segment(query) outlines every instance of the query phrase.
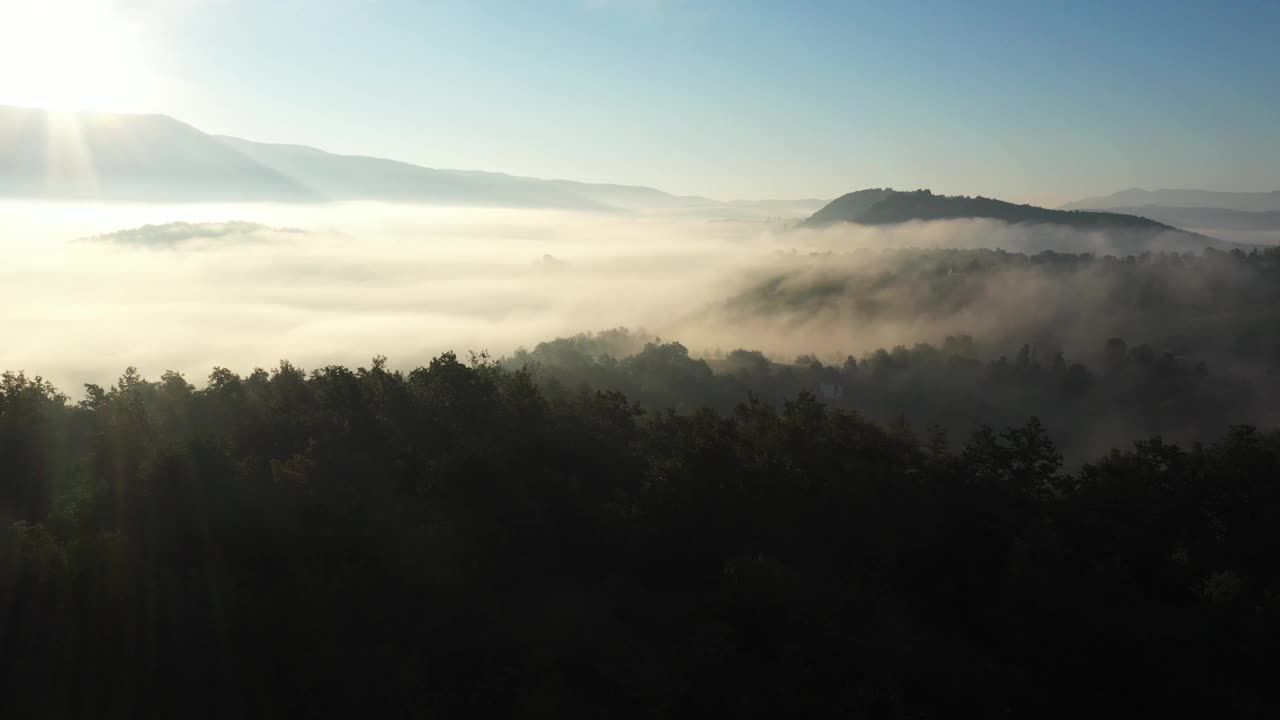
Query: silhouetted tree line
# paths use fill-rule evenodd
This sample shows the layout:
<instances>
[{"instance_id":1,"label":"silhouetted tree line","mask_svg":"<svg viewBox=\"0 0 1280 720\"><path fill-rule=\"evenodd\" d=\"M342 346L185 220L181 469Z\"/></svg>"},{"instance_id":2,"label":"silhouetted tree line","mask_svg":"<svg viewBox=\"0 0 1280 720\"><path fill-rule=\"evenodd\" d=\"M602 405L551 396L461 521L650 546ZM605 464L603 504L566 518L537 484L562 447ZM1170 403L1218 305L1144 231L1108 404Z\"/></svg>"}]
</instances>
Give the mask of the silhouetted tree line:
<instances>
[{"instance_id":1,"label":"silhouetted tree line","mask_svg":"<svg viewBox=\"0 0 1280 720\"><path fill-rule=\"evenodd\" d=\"M110 388L92 386L74 403L42 380L6 373L0 384L0 683L7 717L269 716L465 717L876 716L895 717L1272 716L1279 706L1273 670L1280 626L1280 434L1239 426L1212 442L1181 447L1155 439L1110 452L1070 474L1038 419L974 434L953 452L938 434L871 422L802 391L780 402L748 398L729 409L641 407L614 389L541 388L531 372L446 354L411 372L394 372L379 358L367 368L327 367L308 373L288 364L244 376L216 368L201 389L172 373L150 382L129 370ZM654 344L625 361L641 392L702 395L713 372L673 344ZM1073 383L1071 367L1035 365L1028 353L999 370L974 370L996 386L1040 374ZM892 351L848 368L814 367L795 372L900 373ZM760 360L748 354L727 358L735 373L763 372ZM1123 363L1145 362L1126 348Z\"/></svg>"}]
</instances>

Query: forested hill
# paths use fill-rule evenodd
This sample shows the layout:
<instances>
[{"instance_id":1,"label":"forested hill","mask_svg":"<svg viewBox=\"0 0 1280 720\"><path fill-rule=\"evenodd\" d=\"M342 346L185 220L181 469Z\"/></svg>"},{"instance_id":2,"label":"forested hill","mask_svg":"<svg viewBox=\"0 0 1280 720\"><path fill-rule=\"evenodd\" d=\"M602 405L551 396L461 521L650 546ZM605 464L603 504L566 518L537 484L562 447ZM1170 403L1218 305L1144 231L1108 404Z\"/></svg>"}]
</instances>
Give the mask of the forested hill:
<instances>
[{"instance_id":1,"label":"forested hill","mask_svg":"<svg viewBox=\"0 0 1280 720\"><path fill-rule=\"evenodd\" d=\"M1054 210L1025 204L1021 205L985 197L951 196L937 195L928 190L905 192L888 189L869 189L846 194L836 199L801 223L799 227L816 228L847 222L869 225L881 225L917 221L970 218L984 218L1012 223L1057 225L1086 230L1105 230L1186 233L1169 225L1138 216L1107 212ZM1218 243L1211 238L1200 236L1209 245Z\"/></svg>"}]
</instances>

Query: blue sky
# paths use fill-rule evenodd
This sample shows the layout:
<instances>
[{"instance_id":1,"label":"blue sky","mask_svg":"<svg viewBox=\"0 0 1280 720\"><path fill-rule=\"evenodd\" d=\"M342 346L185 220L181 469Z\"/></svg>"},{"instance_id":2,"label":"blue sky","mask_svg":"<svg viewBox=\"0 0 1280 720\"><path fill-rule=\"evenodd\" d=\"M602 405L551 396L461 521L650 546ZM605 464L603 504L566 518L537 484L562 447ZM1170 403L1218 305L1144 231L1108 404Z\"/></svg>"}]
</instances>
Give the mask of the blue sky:
<instances>
[{"instance_id":1,"label":"blue sky","mask_svg":"<svg viewBox=\"0 0 1280 720\"><path fill-rule=\"evenodd\" d=\"M1057 202L1134 186L1280 190L1280 2L879 2L676 0L111 0L141 30L136 41L164 89L145 99L146 109L169 113L208 131L402 159L432 166L503 171L516 174L653 185L670 191L721 197L828 197L867 186L930 187L939 192L991 195L1033 202Z\"/></svg>"}]
</instances>

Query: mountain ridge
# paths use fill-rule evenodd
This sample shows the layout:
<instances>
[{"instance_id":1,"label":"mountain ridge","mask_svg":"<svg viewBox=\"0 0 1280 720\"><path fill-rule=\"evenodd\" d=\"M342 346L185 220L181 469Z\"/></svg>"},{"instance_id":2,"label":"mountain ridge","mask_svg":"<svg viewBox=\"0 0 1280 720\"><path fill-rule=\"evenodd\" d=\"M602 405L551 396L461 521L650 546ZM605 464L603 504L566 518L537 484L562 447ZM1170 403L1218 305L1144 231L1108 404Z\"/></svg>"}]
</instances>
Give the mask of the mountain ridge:
<instances>
[{"instance_id":1,"label":"mountain ridge","mask_svg":"<svg viewBox=\"0 0 1280 720\"><path fill-rule=\"evenodd\" d=\"M646 186L526 177L495 172L433 168L393 159L340 154L301 144L267 143L208 133L169 115L54 111L0 105L0 197L171 202L244 201L317 202L355 200L375 200L467 205L608 211L636 208L689 208L724 205L708 198L675 195Z\"/></svg>"},{"instance_id":2,"label":"mountain ridge","mask_svg":"<svg viewBox=\"0 0 1280 720\"><path fill-rule=\"evenodd\" d=\"M108 113L66 113L0 106L0 196L68 199L141 200L172 201L186 199L221 201L261 197L302 202L318 200L299 183L257 163L180 120L161 114L127 115Z\"/></svg>"}]
</instances>

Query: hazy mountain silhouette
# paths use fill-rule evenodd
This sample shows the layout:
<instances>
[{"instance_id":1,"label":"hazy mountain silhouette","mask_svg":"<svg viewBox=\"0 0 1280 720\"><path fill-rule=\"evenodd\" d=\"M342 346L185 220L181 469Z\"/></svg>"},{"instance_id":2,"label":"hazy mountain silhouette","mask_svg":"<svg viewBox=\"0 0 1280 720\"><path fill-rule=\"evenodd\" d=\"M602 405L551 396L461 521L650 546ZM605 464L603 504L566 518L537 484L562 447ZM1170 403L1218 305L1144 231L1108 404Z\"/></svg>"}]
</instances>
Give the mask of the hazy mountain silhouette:
<instances>
[{"instance_id":1,"label":"hazy mountain silhouette","mask_svg":"<svg viewBox=\"0 0 1280 720\"><path fill-rule=\"evenodd\" d=\"M1056 210L980 197L937 195L928 190L905 192L884 188L875 188L849 193L831 202L797 226L801 228L820 228L845 223L879 226L918 221L966 219L989 219L1011 224L1052 226L1106 235L1112 242L1108 245L1117 251L1134 252L1165 250L1179 252L1207 247L1228 247L1232 245L1210 237L1187 231L1144 217L1110 212Z\"/></svg>"},{"instance_id":2,"label":"hazy mountain silhouette","mask_svg":"<svg viewBox=\"0 0 1280 720\"><path fill-rule=\"evenodd\" d=\"M561 188L574 192L595 202L606 205L624 208L689 208L719 206L719 202L705 197L673 195L650 187L609 184L601 184L587 183L569 180L551 180L539 182L549 182Z\"/></svg>"},{"instance_id":3,"label":"hazy mountain silhouette","mask_svg":"<svg viewBox=\"0 0 1280 720\"><path fill-rule=\"evenodd\" d=\"M818 227L840 222L851 222L869 225L892 224L913 221L968 218L983 218L1018 223L1062 225L1086 229L1143 228L1170 230L1174 228L1146 218L1114 213L1053 210L1025 204L1021 205L984 197L951 196L937 195L928 190L904 192L887 189L868 189L847 194L831 202L802 223L802 227Z\"/></svg>"},{"instance_id":4,"label":"hazy mountain silhouette","mask_svg":"<svg viewBox=\"0 0 1280 720\"><path fill-rule=\"evenodd\" d=\"M1213 207L1184 207L1153 205L1109 208L1108 211L1136 215L1180 227L1203 229L1246 230L1280 230L1280 210L1259 212L1236 210Z\"/></svg>"},{"instance_id":5,"label":"hazy mountain silhouette","mask_svg":"<svg viewBox=\"0 0 1280 720\"><path fill-rule=\"evenodd\" d=\"M215 201L278 201L287 202L369 200L468 205L602 210L633 207L693 207L718 204L708 199L676 196L652 188L520 177L499 173L436 169L380 158L339 155L300 145L270 144L210 135L168 116L82 112L68 113L0 106L0 197L178 202Z\"/></svg>"},{"instance_id":6,"label":"hazy mountain silhouette","mask_svg":"<svg viewBox=\"0 0 1280 720\"><path fill-rule=\"evenodd\" d=\"M259 143L231 137L217 136L216 141L267 168L294 179L316 195L329 200L372 200L450 204L604 210L611 206L553 181L485 172L435 169L387 159L332 154L315 148L293 145Z\"/></svg>"},{"instance_id":7,"label":"hazy mountain silhouette","mask_svg":"<svg viewBox=\"0 0 1280 720\"><path fill-rule=\"evenodd\" d=\"M1210 191L1190 189L1163 189L1151 191L1135 188L1104 196L1087 198L1064 205L1062 209L1116 209L1155 206L1191 208L1213 208L1251 212L1267 212L1280 211L1280 191L1252 193Z\"/></svg>"},{"instance_id":8,"label":"hazy mountain silhouette","mask_svg":"<svg viewBox=\"0 0 1280 720\"><path fill-rule=\"evenodd\" d=\"M173 201L194 200L226 201L255 199L298 201L320 200L302 184L247 157L197 129L164 115L132 115L82 112L68 113L0 107L0 196L121 200Z\"/></svg>"}]
</instances>

